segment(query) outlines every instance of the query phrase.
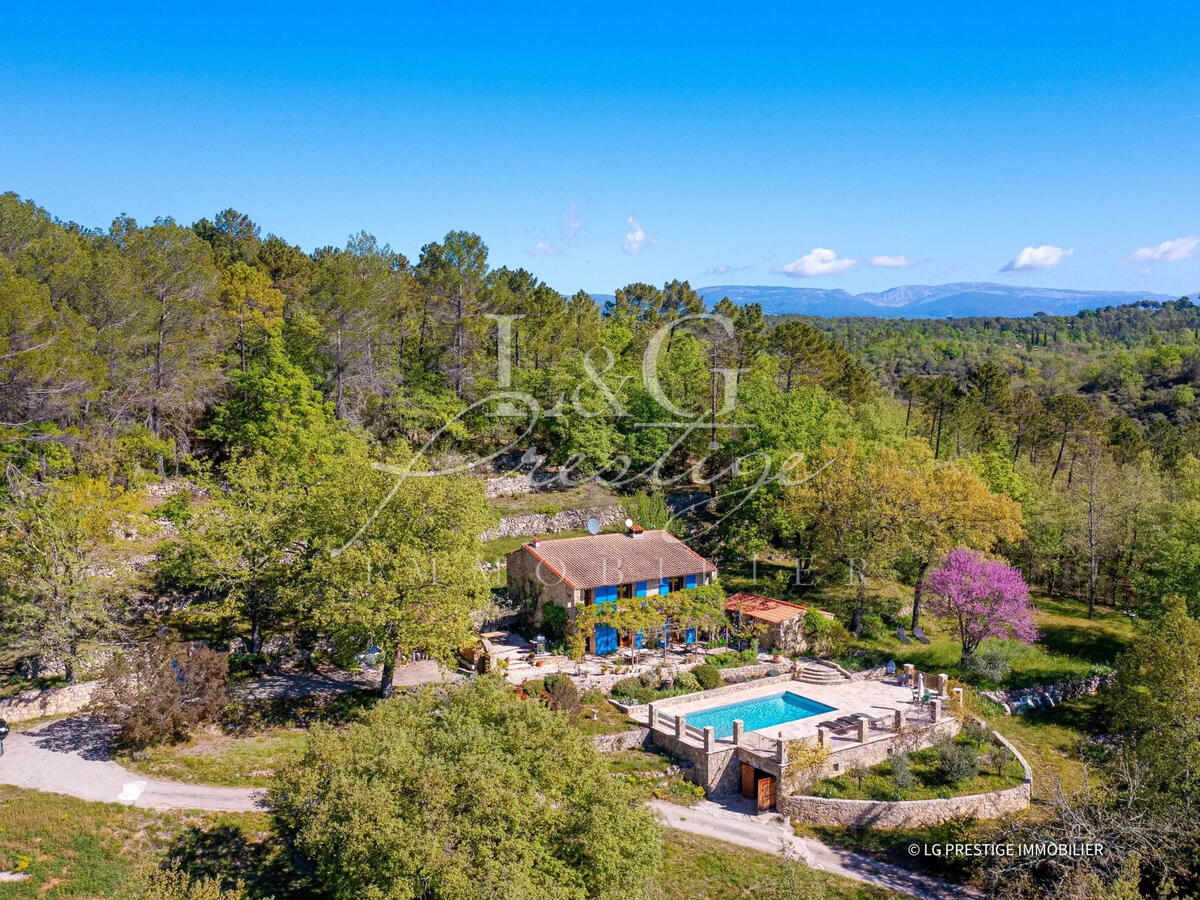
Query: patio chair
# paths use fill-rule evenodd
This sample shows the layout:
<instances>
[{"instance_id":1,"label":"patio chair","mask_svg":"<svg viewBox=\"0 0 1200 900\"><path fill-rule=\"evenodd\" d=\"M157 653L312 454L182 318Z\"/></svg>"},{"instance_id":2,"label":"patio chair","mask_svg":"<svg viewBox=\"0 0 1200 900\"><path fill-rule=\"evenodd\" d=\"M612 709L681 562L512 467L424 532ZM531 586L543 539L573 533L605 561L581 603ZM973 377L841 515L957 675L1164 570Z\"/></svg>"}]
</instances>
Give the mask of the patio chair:
<instances>
[{"instance_id":1,"label":"patio chair","mask_svg":"<svg viewBox=\"0 0 1200 900\"><path fill-rule=\"evenodd\" d=\"M897 667L895 661L889 661L885 667L885 671L888 676L895 675L897 671Z\"/></svg>"},{"instance_id":2,"label":"patio chair","mask_svg":"<svg viewBox=\"0 0 1200 900\"><path fill-rule=\"evenodd\" d=\"M899 626L896 631L896 635L899 641L904 644L912 644L911 640L909 639L903 626Z\"/></svg>"},{"instance_id":3,"label":"patio chair","mask_svg":"<svg viewBox=\"0 0 1200 900\"><path fill-rule=\"evenodd\" d=\"M930 639L925 634L923 630L920 626L913 627L913 634L916 638L919 641L923 644L930 644Z\"/></svg>"}]
</instances>

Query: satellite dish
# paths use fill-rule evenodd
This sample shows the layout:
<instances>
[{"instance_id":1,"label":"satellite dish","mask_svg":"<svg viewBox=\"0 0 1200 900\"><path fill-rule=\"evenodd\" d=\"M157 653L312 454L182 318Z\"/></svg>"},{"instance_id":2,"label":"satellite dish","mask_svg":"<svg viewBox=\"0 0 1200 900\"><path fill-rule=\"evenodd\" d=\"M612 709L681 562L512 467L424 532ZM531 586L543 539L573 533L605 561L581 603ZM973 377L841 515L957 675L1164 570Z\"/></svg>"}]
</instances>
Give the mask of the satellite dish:
<instances>
[{"instance_id":1,"label":"satellite dish","mask_svg":"<svg viewBox=\"0 0 1200 900\"><path fill-rule=\"evenodd\" d=\"M588 519L586 526L589 533L595 535L599 533L601 529L601 524L598 519L593 517Z\"/></svg>"},{"instance_id":2,"label":"satellite dish","mask_svg":"<svg viewBox=\"0 0 1200 900\"><path fill-rule=\"evenodd\" d=\"M632 528L633 524L634 524L632 519L628 518L625 521L625 527L628 528Z\"/></svg>"}]
</instances>

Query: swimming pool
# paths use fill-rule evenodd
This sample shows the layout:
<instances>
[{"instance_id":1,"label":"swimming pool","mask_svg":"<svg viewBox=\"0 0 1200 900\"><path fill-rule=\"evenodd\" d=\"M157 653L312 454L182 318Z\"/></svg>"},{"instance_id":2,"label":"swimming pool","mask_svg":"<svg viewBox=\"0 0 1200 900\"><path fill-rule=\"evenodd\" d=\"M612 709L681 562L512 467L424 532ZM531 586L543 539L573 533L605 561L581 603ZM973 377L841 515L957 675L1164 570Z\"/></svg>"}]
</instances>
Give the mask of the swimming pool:
<instances>
[{"instance_id":1,"label":"swimming pool","mask_svg":"<svg viewBox=\"0 0 1200 900\"><path fill-rule=\"evenodd\" d=\"M710 726L714 727L716 738L724 738L732 736L734 719L742 719L744 731L752 731L831 712L837 709L790 692L783 692L778 694L770 695L687 714L687 723L701 729Z\"/></svg>"}]
</instances>

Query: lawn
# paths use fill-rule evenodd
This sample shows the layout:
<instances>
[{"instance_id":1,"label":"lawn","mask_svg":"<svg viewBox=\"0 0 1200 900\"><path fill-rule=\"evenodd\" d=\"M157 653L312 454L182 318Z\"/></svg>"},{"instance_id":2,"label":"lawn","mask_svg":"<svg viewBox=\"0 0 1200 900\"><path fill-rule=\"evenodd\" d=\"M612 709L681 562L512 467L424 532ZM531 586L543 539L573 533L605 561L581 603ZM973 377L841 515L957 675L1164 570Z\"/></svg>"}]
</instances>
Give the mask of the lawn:
<instances>
[{"instance_id":1,"label":"lawn","mask_svg":"<svg viewBox=\"0 0 1200 900\"><path fill-rule=\"evenodd\" d=\"M503 559L508 553L517 549L525 543L537 537L545 539L585 536L587 531L580 530L530 536L500 538L482 543L479 555L479 560L492 562Z\"/></svg>"},{"instance_id":2,"label":"lawn","mask_svg":"<svg viewBox=\"0 0 1200 900\"><path fill-rule=\"evenodd\" d=\"M1035 644L995 639L985 641L978 652L996 651L1004 656L1012 669L1002 682L976 680L977 685L984 688L1004 687L1012 688L1057 682L1108 670L1132 638L1133 622L1121 612L1097 608L1096 619L1086 619L1086 603L1067 599L1034 598L1039 610L1035 617L1040 637ZM923 626L930 643L902 644L892 630L885 627L875 634L857 639L852 644L854 655L842 660L860 668L893 660L899 663L910 663L927 672L944 672L954 677L962 677L960 644L948 625L926 616Z\"/></svg>"},{"instance_id":3,"label":"lawn","mask_svg":"<svg viewBox=\"0 0 1200 900\"><path fill-rule=\"evenodd\" d=\"M1058 779L1068 790L1082 787L1085 762L1095 751L1088 742L1090 736L1104 731L1104 702L1102 694L1070 700L1051 709L1033 710L1021 715L1008 716L995 707L983 714L989 725L1008 738L1027 759L1034 773L1033 794L1035 800L1047 798L1052 779Z\"/></svg>"},{"instance_id":4,"label":"lawn","mask_svg":"<svg viewBox=\"0 0 1200 900\"><path fill-rule=\"evenodd\" d=\"M982 688L1020 687L1054 682L1087 675L1110 668L1121 651L1128 645L1133 633L1133 621L1122 612L1099 605L1094 619L1088 619L1086 602L1070 598L1034 596L1039 639L1033 646L1014 641L986 640L979 652L1000 651L1012 668L1002 682L974 682ZM910 663L927 672L944 672L956 678L963 676L960 666L961 648L949 625L925 614L922 625L931 642L902 644L894 633L898 625L909 626L913 587L890 579L875 579L868 588L873 606L888 613L892 619L877 624L875 632L853 640L846 654L836 660L849 668L863 668L888 662ZM727 591L751 590L836 612L843 623L847 623L857 586L845 581L823 584L805 591L786 584L794 575L794 563L779 555L758 561L756 573L747 563L734 560L722 567L721 580Z\"/></svg>"},{"instance_id":5,"label":"lawn","mask_svg":"<svg viewBox=\"0 0 1200 900\"><path fill-rule=\"evenodd\" d=\"M132 770L154 778L192 783L244 787L266 787L275 770L298 756L303 750L307 734L306 729L280 728L254 734L236 736L207 732L199 734L186 744L156 747L117 757L117 762Z\"/></svg>"},{"instance_id":6,"label":"lawn","mask_svg":"<svg viewBox=\"0 0 1200 900\"><path fill-rule=\"evenodd\" d=\"M664 835L664 876L658 882L663 900L729 900L794 897L780 881L785 863L777 856L674 830L665 830ZM807 874L815 883L817 896L847 900L875 900L901 896L835 875L808 869Z\"/></svg>"},{"instance_id":7,"label":"lawn","mask_svg":"<svg viewBox=\"0 0 1200 900\"><path fill-rule=\"evenodd\" d=\"M254 813L193 813L157 811L93 802L0 785L0 869L20 868L30 876L26 881L0 884L1 900L24 900L28 898L102 898L106 900L135 900L142 895L140 869L168 858L179 862L183 871L194 876L208 873L232 880L243 878L250 897L289 900L308 897L284 847L269 834L266 815Z\"/></svg>"}]
</instances>

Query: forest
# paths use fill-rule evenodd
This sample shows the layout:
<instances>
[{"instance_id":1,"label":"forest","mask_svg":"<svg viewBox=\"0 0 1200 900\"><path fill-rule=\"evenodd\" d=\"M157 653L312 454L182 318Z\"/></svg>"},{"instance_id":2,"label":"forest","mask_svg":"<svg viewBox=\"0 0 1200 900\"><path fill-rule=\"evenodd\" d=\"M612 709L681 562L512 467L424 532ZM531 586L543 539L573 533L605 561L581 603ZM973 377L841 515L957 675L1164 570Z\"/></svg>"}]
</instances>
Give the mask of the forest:
<instances>
[{"instance_id":1,"label":"forest","mask_svg":"<svg viewBox=\"0 0 1200 900\"><path fill-rule=\"evenodd\" d=\"M478 477L537 466L566 489L593 484L628 504L649 527L668 527L720 564L723 577L783 598L815 600L840 617L835 657L853 667L860 640L924 622L923 585L948 553L963 547L1009 560L1040 598L1074 601L1089 619L1105 611L1194 632L1200 609L1200 306L1187 299L1024 319L911 320L768 318L758 307L700 295L685 281L625 284L607 304L490 260L484 238L464 229L429 242L411 259L364 232L309 254L231 208L186 226L166 217L145 225L121 215L105 230L65 222L11 192L0 197L0 671L20 686L79 679L97 645L144 640L166 625L254 665L280 637L305 657L347 663L368 649L383 653L383 694L391 692L391 668L419 655L452 659L498 591L479 566L489 550L478 539L499 518ZM1189 813L1193 720L1170 740L1146 745L1154 777L1125 787L1144 804L1178 793L1173 830ZM999 681L964 645L960 675ZM1152 672L1163 656L1143 649L1136 672ZM1151 727L1129 712L1129 733L1142 739ZM1175 671L1195 669L1195 646Z\"/></svg>"}]
</instances>

